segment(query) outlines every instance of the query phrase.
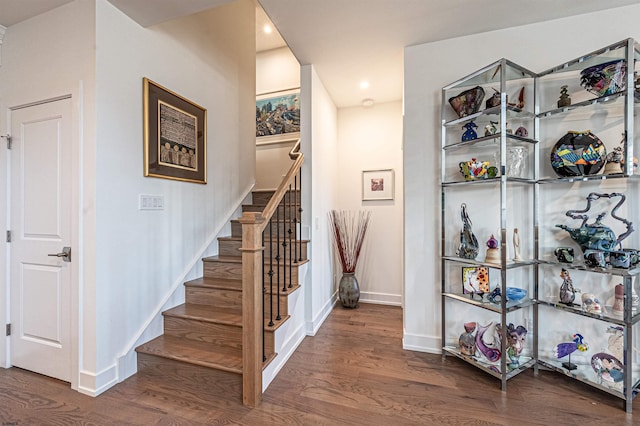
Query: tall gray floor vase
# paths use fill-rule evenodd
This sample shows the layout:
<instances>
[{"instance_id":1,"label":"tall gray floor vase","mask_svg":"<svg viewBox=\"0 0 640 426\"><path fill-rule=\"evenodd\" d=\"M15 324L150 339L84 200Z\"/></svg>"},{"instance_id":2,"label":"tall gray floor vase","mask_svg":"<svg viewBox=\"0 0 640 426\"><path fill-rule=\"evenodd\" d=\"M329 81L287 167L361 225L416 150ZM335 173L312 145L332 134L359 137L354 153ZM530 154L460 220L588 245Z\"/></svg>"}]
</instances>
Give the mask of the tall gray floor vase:
<instances>
[{"instance_id":1,"label":"tall gray floor vase","mask_svg":"<svg viewBox=\"0 0 640 426\"><path fill-rule=\"evenodd\" d=\"M339 284L339 298L344 308L356 308L360 297L360 291L358 283L354 273L343 273L342 277Z\"/></svg>"}]
</instances>

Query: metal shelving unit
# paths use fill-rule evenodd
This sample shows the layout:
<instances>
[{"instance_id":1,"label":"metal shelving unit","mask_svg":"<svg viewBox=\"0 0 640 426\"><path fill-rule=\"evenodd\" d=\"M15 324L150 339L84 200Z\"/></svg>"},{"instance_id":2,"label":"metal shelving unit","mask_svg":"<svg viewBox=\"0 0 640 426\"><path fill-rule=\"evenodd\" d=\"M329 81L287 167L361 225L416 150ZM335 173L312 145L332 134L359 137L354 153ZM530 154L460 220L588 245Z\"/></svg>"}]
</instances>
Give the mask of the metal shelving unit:
<instances>
[{"instance_id":1,"label":"metal shelving unit","mask_svg":"<svg viewBox=\"0 0 640 426\"><path fill-rule=\"evenodd\" d=\"M537 310L536 267L535 192L538 158L533 100L535 96L535 74L505 59L501 59L447 86L442 89L442 138L441 149L442 239L441 268L443 357L454 356L501 380L502 389L506 390L507 380L536 365L536 320ZM453 211L459 212L461 201L470 206L470 212L479 241L485 241L494 233L500 244L500 262L485 262L482 250L476 259L464 259L456 255L455 248L462 223L453 219ZM496 304L478 295L473 296L464 292L460 268L486 268L494 282L490 288L499 287L502 296L515 279L527 288L527 296L521 302L509 301L503 296ZM501 354L499 360L490 361L478 352L474 355L464 355L457 346L458 337L465 322L502 324L497 335L489 337L499 339L499 346L494 340L494 346ZM447 100L479 85L489 96L494 89L500 95L500 105L487 107L459 118ZM488 158L497 171L496 177L467 181L459 171L459 162L481 157ZM507 363L507 327L508 323L527 324L527 339L518 363ZM507 165L507 151L513 147L521 147L528 153L525 159L526 173L520 176L510 175ZM522 260L514 261L510 241L515 227L522 233ZM477 139L462 141L460 128L473 121L480 129ZM516 135L508 130L514 122L528 129L529 136ZM525 106L509 105L509 101L520 93L525 93ZM495 125L496 133L485 136L482 130L483 125ZM513 205L518 202L525 212L517 212Z\"/></svg>"},{"instance_id":2,"label":"metal shelving unit","mask_svg":"<svg viewBox=\"0 0 640 426\"><path fill-rule=\"evenodd\" d=\"M539 286L538 305L539 313L538 364L623 399L626 411L631 413L633 400L640 384L640 360L634 345L640 314L633 310L631 296L634 283L640 274L640 267L625 269L605 267L595 268L585 266L580 250L565 232L553 226L559 223L571 223L563 213L576 206L584 206L584 199L591 192L605 193L616 192L627 193L625 217L632 219L640 216L640 197L634 196L640 188L637 170L634 166L634 141L637 137L638 105L635 100L634 83L638 73L640 49L635 40L627 39L583 56L541 73L536 77L537 96L535 104L539 128L540 152L548 152L563 131L573 130L577 127L588 128L601 137L609 151L619 144L619 134L624 136L623 153L625 161L621 172L613 174L600 173L592 176L555 177L549 164L541 162L537 187L538 199L539 240L537 253ZM557 272L563 268L571 273L575 287L585 286L581 292L613 294L612 282L624 285L624 311L617 315L603 302L605 313L586 313L578 302L571 306L559 303ZM604 96L593 95L580 87L580 72L588 67L605 63L614 60L624 60L627 68L623 90ZM615 381L596 369L594 358L608 351L606 332L614 326L623 334L622 379ZM550 348L562 340L558 338L563 332L569 337L572 332L584 334L585 341L592 340L587 351L577 361L575 370L567 370L559 360L550 355ZM553 256L554 247L569 246L575 248L576 258L573 263L559 263ZM569 86L576 98L569 107L557 108L555 102L561 86ZM640 239L636 232L624 243L640 249Z\"/></svg>"},{"instance_id":3,"label":"metal shelving unit","mask_svg":"<svg viewBox=\"0 0 640 426\"><path fill-rule=\"evenodd\" d=\"M635 89L636 79L640 80L640 47L634 39L626 39L537 74L531 72L505 59L493 63L443 88L441 112L441 195L442 199L441 252L442 283L441 288L443 357L454 356L500 379L504 391L509 379L529 368L547 368L621 398L627 412L631 412L633 399L640 388L640 351L633 342L640 341L640 308L634 310L632 297L634 286L640 282L640 263L627 269L585 266L579 246L565 232L554 225L570 223L565 212L584 206L584 199L590 192L627 194L624 211L618 213L631 220L640 217L640 175L637 165L638 154L634 142L640 135L640 91ZM621 146L624 160L621 169L582 176L557 177L548 160L552 147L564 132L589 128L598 134L609 151ZM473 355L462 353L456 341L464 322L488 321L508 324L512 318L523 320L528 330L527 343L519 365L508 365L505 355L498 362L488 361L477 352ZM587 313L579 303L568 305L560 303L558 273L562 268L575 275L576 287L584 285L582 292L611 292L617 283L622 284L625 293L623 312L615 311L604 300L605 312ZM485 268L503 295L514 280L528 291L527 298L518 302L508 301L503 296L497 304L464 292L459 270L465 268ZM482 250L476 259L462 259L456 252L457 234L463 226L454 213L459 212L461 203L466 203L479 243L493 233L500 243L500 261L485 262ZM581 72L589 67L622 60L627 65L623 88L607 95L592 94L582 87ZM498 93L501 103L458 117L448 103L449 99L477 87ZM593 343L583 356L574 358L577 368L568 371L550 349L580 331ZM498 168L492 178L465 180L458 170L460 163L471 159L490 162ZM620 361L622 368L615 376L597 366L593 361L614 351L608 333L622 339ZM507 152L511 146L523 147L527 155L528 173L517 176L509 175ZM522 231L522 259L514 262L508 253L510 234L515 227ZM555 247L571 246L577 255L573 263L559 263L554 256ZM460 128L473 121L480 130L476 139L462 141ZM509 98L520 86L527 96L524 106L509 104ZM517 136L507 130L512 123L526 123L530 135ZM623 242L630 248L640 249L640 233L636 232ZM498 350L504 355L507 349L507 335L504 326L500 330ZM571 104L558 107L559 93L569 94L573 98ZM496 128L495 134L483 135L481 127L488 123Z\"/></svg>"}]
</instances>

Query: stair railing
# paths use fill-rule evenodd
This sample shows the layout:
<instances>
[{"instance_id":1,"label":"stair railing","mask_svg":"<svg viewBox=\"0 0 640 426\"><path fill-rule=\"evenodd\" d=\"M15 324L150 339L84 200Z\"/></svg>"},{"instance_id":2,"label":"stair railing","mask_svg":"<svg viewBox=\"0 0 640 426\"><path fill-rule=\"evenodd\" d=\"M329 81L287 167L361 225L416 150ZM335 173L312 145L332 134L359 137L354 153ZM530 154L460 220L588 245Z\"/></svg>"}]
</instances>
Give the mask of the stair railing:
<instances>
[{"instance_id":1,"label":"stair railing","mask_svg":"<svg viewBox=\"0 0 640 426\"><path fill-rule=\"evenodd\" d=\"M242 275L243 349L243 405L256 407L262 399L262 369L265 358L264 343L264 303L266 288L264 268L265 263L270 263L269 278L270 291L269 302L269 323L273 326L273 284L275 275L276 289L278 296L276 312L276 320L280 315L279 297L280 291L280 271L283 270L282 291L287 292L286 272L289 268L289 279L288 286L292 287L291 280L292 263L302 261L301 224L301 177L304 155L300 150L300 139L289 152L289 156L293 162L289 170L262 212L245 212L239 220L242 225ZM273 258L273 219L276 214L276 271L273 270L273 259L267 259L264 253L265 239L264 231L269 225L269 256ZM285 205L284 222L289 223L286 219L287 213L294 216L294 230L290 225L280 240L280 204ZM292 244L296 252L291 256ZM289 256L285 255L289 246Z\"/></svg>"}]
</instances>

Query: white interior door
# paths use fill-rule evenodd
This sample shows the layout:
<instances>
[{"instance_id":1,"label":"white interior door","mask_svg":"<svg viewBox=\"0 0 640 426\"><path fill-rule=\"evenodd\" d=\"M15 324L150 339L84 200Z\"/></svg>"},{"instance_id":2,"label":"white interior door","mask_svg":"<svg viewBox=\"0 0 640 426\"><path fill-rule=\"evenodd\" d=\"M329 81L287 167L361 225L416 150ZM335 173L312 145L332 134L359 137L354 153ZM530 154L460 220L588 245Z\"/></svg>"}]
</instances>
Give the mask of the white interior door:
<instances>
[{"instance_id":1,"label":"white interior door","mask_svg":"<svg viewBox=\"0 0 640 426\"><path fill-rule=\"evenodd\" d=\"M71 149L71 99L67 98L12 110L11 115L12 148L11 153L11 219L10 270L11 318L12 330L10 342L12 365L66 381L71 382L70 307L71 265L65 258L48 256L63 252L63 247L71 247L71 179L70 167Z\"/></svg>"}]
</instances>

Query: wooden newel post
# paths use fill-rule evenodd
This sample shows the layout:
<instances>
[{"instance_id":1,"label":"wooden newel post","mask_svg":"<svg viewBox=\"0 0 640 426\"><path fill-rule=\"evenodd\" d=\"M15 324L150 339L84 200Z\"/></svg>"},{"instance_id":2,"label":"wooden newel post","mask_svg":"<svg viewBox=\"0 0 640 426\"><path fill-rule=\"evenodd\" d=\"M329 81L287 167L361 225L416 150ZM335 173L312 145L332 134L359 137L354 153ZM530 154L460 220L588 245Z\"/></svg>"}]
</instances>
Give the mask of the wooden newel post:
<instances>
[{"instance_id":1,"label":"wooden newel post","mask_svg":"<svg viewBox=\"0 0 640 426\"><path fill-rule=\"evenodd\" d=\"M245 212L239 220L242 225L242 292L243 338L243 404L250 407L256 407L262 400L262 368L263 364L262 343L262 334L264 323L262 308L263 299L262 280L263 269L262 260L262 233L265 221L261 213L255 212Z\"/></svg>"}]
</instances>

